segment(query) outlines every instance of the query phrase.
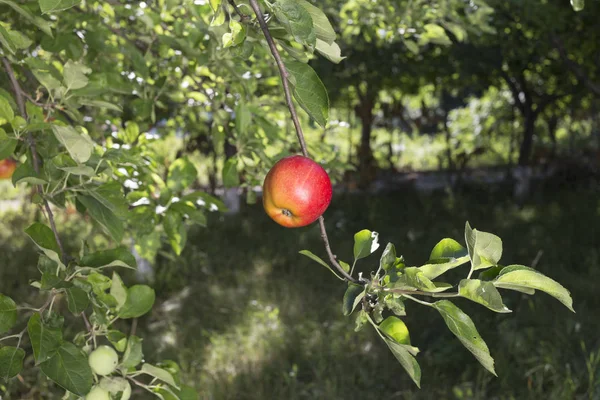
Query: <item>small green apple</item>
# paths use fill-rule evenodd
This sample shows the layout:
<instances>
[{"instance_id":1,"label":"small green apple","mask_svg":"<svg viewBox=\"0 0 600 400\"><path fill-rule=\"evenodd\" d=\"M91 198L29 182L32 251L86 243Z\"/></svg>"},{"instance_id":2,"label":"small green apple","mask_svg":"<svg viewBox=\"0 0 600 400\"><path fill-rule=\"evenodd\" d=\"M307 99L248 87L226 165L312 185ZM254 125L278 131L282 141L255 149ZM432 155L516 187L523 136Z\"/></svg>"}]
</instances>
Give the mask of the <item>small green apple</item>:
<instances>
[{"instance_id":1,"label":"small green apple","mask_svg":"<svg viewBox=\"0 0 600 400\"><path fill-rule=\"evenodd\" d=\"M108 375L115 371L118 364L118 355L114 349L108 346L101 345L91 352L88 358L88 362L93 372L99 375L104 376Z\"/></svg>"},{"instance_id":2,"label":"small green apple","mask_svg":"<svg viewBox=\"0 0 600 400\"><path fill-rule=\"evenodd\" d=\"M111 400L109 392L105 390L99 386L94 386L89 393L85 396L85 400Z\"/></svg>"}]
</instances>

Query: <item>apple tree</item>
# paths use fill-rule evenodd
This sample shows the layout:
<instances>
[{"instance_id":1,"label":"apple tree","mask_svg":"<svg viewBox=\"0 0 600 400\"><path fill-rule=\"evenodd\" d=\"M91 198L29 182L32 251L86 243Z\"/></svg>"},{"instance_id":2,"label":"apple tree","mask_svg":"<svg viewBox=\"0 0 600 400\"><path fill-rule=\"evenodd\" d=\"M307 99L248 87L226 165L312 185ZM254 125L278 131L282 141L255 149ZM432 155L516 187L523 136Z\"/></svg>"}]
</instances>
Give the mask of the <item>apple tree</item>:
<instances>
[{"instance_id":1,"label":"apple tree","mask_svg":"<svg viewBox=\"0 0 600 400\"><path fill-rule=\"evenodd\" d=\"M156 143L183 132L188 146L195 150L209 149L215 156L214 170L220 169L223 186L253 186L261 183L267 170L280 156L300 152L305 158L316 153L330 171L336 169L334 153L322 143L306 143L301 123L308 118L325 128L329 114L329 97L324 85L307 61L321 56L335 63L344 62L333 26L320 8L305 0L193 1L163 0L137 3L64 0L0 0L0 59L0 159L10 159L12 184L26 187L45 218L30 225L24 232L39 249L38 275L31 283L31 290L39 291L40 306L31 306L0 294L0 377L9 381L23 373L23 367L34 369L65 391L65 398L128 399L133 391L147 391L162 399L195 399L195 390L180 379L178 366L169 360L146 362L141 339L135 333L136 320L150 312L156 299L153 288L144 284L125 285L122 270L137 268L132 249L151 259L165 239L177 256L186 245L186 227L191 224L206 225L206 211L225 208L220 200L198 189L198 170L184 152L167 164ZM497 236L465 226L465 246L450 238L440 241L425 264L410 264L388 243L369 276L354 276L355 265L378 250L378 233L366 229L355 234L353 255L344 262L333 254L322 215L317 216L328 262L306 249L300 252L326 267L347 284L342 310L345 316L355 313L357 329L370 324L418 386L421 373L405 322L408 302L438 310L450 330L490 373L495 373L492 356L471 319L454 304L454 298L466 298L499 313L507 313L499 289L533 294L536 289L549 293L572 310L570 293L558 283L527 266L501 264L502 242ZM108 245L97 249L83 239L79 252L66 251L55 216L71 207L89 218ZM456 284L437 281L445 272L468 263L470 272ZM434 28L417 23L406 43ZM66 321L81 320L82 331L66 329ZM278 126L276 119L292 121ZM296 104L307 114L298 115Z\"/></svg>"}]
</instances>

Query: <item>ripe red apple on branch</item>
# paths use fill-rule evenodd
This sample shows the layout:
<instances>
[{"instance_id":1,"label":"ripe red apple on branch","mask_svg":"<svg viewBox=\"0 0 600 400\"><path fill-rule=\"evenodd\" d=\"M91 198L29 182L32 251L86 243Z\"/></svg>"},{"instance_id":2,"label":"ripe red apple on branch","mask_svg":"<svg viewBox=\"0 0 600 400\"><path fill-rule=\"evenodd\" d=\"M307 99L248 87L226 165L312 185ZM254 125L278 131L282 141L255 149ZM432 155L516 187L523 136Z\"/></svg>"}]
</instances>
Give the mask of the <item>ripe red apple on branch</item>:
<instances>
[{"instance_id":1,"label":"ripe red apple on branch","mask_svg":"<svg viewBox=\"0 0 600 400\"><path fill-rule=\"evenodd\" d=\"M329 205L332 197L332 187L330 179L326 171L317 163L309 158L298 155L294 155L279 160L271 169L266 176L263 187L263 205L268 215L276 222L285 227L302 227L310 224L323 214Z\"/></svg>"},{"instance_id":2,"label":"ripe red apple on branch","mask_svg":"<svg viewBox=\"0 0 600 400\"><path fill-rule=\"evenodd\" d=\"M9 158L1 160L0 161L0 179L10 179L12 176L14 172L17 167L17 163L13 159Z\"/></svg>"}]
</instances>

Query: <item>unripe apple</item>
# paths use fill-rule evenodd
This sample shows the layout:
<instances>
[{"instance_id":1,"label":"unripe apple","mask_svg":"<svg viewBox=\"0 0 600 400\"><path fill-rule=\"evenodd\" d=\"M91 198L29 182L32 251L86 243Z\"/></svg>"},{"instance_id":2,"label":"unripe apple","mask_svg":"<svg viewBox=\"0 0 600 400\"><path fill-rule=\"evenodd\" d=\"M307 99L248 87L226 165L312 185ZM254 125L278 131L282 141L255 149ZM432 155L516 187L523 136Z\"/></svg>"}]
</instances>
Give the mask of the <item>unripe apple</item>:
<instances>
[{"instance_id":1,"label":"unripe apple","mask_svg":"<svg viewBox=\"0 0 600 400\"><path fill-rule=\"evenodd\" d=\"M101 345L91 352L88 358L88 362L93 372L99 375L104 376L108 375L115 371L118 364L118 356L115 350L109 346Z\"/></svg>"},{"instance_id":2,"label":"unripe apple","mask_svg":"<svg viewBox=\"0 0 600 400\"><path fill-rule=\"evenodd\" d=\"M12 176L17 166L17 163L13 160L11 158L7 158L7 159L0 160L0 179L10 179Z\"/></svg>"},{"instance_id":3,"label":"unripe apple","mask_svg":"<svg viewBox=\"0 0 600 400\"><path fill-rule=\"evenodd\" d=\"M85 400L110 400L110 393L104 389L99 386L94 386L89 393L85 396Z\"/></svg>"},{"instance_id":4,"label":"unripe apple","mask_svg":"<svg viewBox=\"0 0 600 400\"><path fill-rule=\"evenodd\" d=\"M263 205L266 212L274 221L285 227L302 227L310 224L323 214L329 205L332 197L332 187L330 179L326 171L317 163L309 158L298 155L294 155L279 160L271 169L266 176L263 187Z\"/></svg>"}]
</instances>

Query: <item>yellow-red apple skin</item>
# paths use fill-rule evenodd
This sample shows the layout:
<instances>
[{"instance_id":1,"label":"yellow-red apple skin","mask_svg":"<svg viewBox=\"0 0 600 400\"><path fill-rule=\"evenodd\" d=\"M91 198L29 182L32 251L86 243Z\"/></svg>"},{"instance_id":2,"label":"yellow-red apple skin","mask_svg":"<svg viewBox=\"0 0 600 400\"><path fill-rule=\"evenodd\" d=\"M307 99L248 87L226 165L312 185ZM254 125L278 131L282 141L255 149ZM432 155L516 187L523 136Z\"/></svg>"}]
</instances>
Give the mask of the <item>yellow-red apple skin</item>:
<instances>
[{"instance_id":1,"label":"yellow-red apple skin","mask_svg":"<svg viewBox=\"0 0 600 400\"><path fill-rule=\"evenodd\" d=\"M17 163L13 160L9 158L8 159L0 160L0 179L10 179L12 176L17 166Z\"/></svg>"},{"instance_id":2,"label":"yellow-red apple skin","mask_svg":"<svg viewBox=\"0 0 600 400\"><path fill-rule=\"evenodd\" d=\"M332 187L330 179L326 171L317 163L309 158L298 155L294 155L279 160L271 169L266 176L263 187L263 205L266 212L274 221L287 228L302 227L311 224L323 214L331 202L332 194Z\"/></svg>"}]
</instances>

